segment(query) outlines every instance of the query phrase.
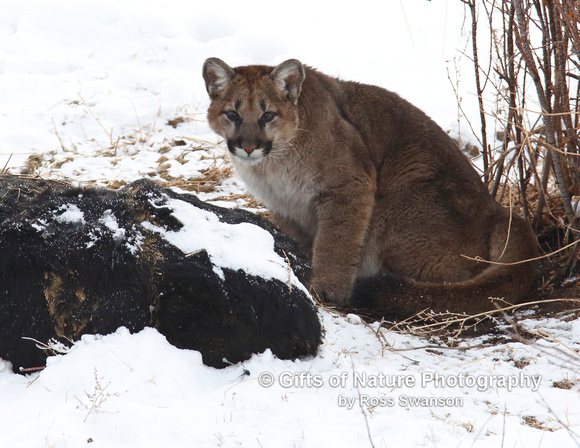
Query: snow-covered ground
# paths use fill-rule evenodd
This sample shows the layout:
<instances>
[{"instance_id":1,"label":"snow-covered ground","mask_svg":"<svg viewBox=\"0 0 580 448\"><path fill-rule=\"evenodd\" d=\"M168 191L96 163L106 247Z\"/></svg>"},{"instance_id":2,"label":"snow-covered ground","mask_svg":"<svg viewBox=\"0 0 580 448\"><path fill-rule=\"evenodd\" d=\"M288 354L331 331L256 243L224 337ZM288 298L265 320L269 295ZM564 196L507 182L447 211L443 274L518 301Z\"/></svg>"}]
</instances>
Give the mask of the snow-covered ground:
<instances>
[{"instance_id":1,"label":"snow-covered ground","mask_svg":"<svg viewBox=\"0 0 580 448\"><path fill-rule=\"evenodd\" d=\"M241 182L229 177L224 149L203 118L208 102L201 74L203 60L214 55L233 65L253 63L277 64L292 56L333 75L388 87L419 106L449 131L471 140L465 120L458 124L457 102L451 85L458 79L464 111L477 121L477 109L468 59L459 52L470 47L460 0L351 1L271 3L248 1L137 1L3 0L0 5L0 169L115 187L144 176L185 189L199 189L201 198L235 206L222 198L246 193ZM356 316L344 317L320 310L326 337L317 357L294 362L277 360L268 351L242 364L219 370L203 366L199 353L175 349L152 328L131 336L124 328L109 336L84 336L67 355L50 358L46 370L25 376L13 374L7 362L0 361L0 447L295 447L405 446L448 447L563 447L580 445L579 357L580 323L558 319L529 320L528 329L541 328L547 335L535 345L512 343L486 347L484 338L462 341L463 349L431 348L437 341L378 330L378 324L366 325ZM211 189L198 178L209 171L219 173Z\"/></svg>"}]
</instances>

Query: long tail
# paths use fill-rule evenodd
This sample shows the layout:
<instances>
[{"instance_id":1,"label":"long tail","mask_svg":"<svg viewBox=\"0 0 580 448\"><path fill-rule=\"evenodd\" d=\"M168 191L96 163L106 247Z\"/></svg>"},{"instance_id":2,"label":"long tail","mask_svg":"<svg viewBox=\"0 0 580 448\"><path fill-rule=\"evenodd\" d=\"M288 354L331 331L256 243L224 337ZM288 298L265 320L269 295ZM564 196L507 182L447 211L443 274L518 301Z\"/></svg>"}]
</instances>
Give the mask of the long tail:
<instances>
[{"instance_id":1,"label":"long tail","mask_svg":"<svg viewBox=\"0 0 580 448\"><path fill-rule=\"evenodd\" d=\"M371 309L390 316L409 317L427 309L437 312L467 313L472 314L497 309L496 304L502 307L509 303L515 304L522 301L534 289L537 261L521 262L537 257L537 242L529 224L519 217L514 217L509 231L510 239L507 248L505 236L508 232L505 225L497 225L490 240L490 252L492 260L507 264L493 264L471 279L454 283L430 283L397 276L393 274L381 274L374 277L357 280L351 300L351 305L357 308Z\"/></svg>"}]
</instances>

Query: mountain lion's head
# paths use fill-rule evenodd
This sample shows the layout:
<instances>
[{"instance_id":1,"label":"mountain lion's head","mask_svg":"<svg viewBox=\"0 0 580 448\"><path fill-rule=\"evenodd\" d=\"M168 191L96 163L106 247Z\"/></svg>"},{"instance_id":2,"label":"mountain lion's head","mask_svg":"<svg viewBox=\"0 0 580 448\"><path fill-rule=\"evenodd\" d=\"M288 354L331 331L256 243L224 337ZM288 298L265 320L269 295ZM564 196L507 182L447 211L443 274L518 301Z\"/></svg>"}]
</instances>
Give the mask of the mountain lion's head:
<instances>
[{"instance_id":1,"label":"mountain lion's head","mask_svg":"<svg viewBox=\"0 0 580 448\"><path fill-rule=\"evenodd\" d=\"M297 60L293 59L285 61L276 67L260 66L238 67L234 69L218 58L210 58L205 61L203 68L203 75L208 93L212 101L208 111L208 119L211 129L226 139L229 150L238 160L251 164L258 163L268 156L273 157L287 149L298 129L297 101L305 75L303 65Z\"/></svg>"}]
</instances>

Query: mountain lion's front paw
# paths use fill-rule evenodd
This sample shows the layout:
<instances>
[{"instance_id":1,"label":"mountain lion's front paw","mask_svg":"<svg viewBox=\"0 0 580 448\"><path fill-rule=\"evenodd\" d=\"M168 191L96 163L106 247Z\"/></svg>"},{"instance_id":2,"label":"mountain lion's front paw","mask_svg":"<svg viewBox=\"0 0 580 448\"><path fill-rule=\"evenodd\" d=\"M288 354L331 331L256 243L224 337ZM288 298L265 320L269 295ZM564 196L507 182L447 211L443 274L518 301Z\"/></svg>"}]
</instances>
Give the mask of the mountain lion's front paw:
<instances>
[{"instance_id":1,"label":"mountain lion's front paw","mask_svg":"<svg viewBox=\"0 0 580 448\"><path fill-rule=\"evenodd\" d=\"M351 292L350 285L339 285L314 279L311 281L312 295L325 303L330 303L339 306L348 306Z\"/></svg>"}]
</instances>

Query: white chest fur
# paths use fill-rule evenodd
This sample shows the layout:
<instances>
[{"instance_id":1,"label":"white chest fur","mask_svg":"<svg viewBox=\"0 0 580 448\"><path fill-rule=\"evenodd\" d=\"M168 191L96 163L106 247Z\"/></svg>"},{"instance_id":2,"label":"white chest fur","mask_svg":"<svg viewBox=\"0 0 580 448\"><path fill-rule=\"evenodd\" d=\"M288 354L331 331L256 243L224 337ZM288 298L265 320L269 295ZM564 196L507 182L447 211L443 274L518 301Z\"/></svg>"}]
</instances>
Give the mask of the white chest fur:
<instances>
[{"instance_id":1,"label":"white chest fur","mask_svg":"<svg viewBox=\"0 0 580 448\"><path fill-rule=\"evenodd\" d=\"M294 221L300 225L306 233L315 233L315 218L312 207L312 201L318 190L315 185L315 179L310 175L304 174L297 163L284 160L267 160L255 165L250 165L233 158L235 169L250 191L256 198L265 204L268 209Z\"/></svg>"}]
</instances>

